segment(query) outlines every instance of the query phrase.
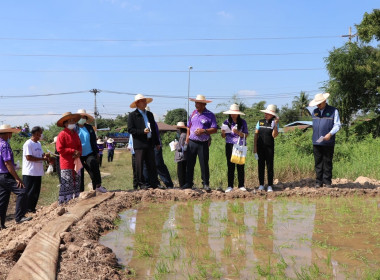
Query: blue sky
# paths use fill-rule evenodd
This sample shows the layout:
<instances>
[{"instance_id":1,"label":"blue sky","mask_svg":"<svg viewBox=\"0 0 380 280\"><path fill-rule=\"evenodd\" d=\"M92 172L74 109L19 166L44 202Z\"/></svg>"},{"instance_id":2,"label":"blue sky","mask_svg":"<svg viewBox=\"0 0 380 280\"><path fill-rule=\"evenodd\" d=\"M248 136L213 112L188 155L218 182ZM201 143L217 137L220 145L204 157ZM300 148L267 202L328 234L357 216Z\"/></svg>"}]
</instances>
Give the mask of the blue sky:
<instances>
[{"instance_id":1,"label":"blue sky","mask_svg":"<svg viewBox=\"0 0 380 280\"><path fill-rule=\"evenodd\" d=\"M102 91L96 96L99 113L106 119L132 111L129 107L135 94L140 93L155 99L149 106L159 119L169 110L177 108L187 108L189 66L193 67L190 74L190 97L202 94L214 101L207 106L210 110L217 112L227 109L231 97L236 94L248 105L262 100L280 107L290 103L303 90L313 97L328 79L324 59L333 48L341 47L348 39L339 36L347 34L349 27L361 22L364 13L379 7L379 0L282 1L278 0L256 1L199 0L185 1L151 1L99 0L31 1L0 1L0 124L22 125L27 122L31 125L49 125L59 119L58 114L83 108L90 112L94 112L94 95L88 91L95 88ZM79 93L48 96L34 96L72 92ZM190 108L195 108L191 101Z\"/></svg>"}]
</instances>

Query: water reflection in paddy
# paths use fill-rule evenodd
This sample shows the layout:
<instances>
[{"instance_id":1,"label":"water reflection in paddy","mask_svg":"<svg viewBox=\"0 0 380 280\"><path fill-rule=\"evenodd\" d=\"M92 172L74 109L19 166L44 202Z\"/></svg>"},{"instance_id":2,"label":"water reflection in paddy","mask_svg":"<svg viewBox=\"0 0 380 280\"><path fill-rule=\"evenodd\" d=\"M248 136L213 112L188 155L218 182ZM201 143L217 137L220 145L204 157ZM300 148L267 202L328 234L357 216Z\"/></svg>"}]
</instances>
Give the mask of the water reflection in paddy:
<instances>
[{"instance_id":1,"label":"water reflection in paddy","mask_svg":"<svg viewBox=\"0 0 380 280\"><path fill-rule=\"evenodd\" d=\"M133 269L135 279L149 279L153 278L172 279L250 279L271 276L298 278L310 277L332 279L361 278L371 276L370 272L380 274L380 212L377 201L367 201L361 198L341 199L325 199L315 201L238 201L193 202L170 204L141 204L135 209L131 209L120 214L121 219L118 230L109 233L101 238L100 243L112 249L118 257L119 263Z\"/></svg>"}]
</instances>

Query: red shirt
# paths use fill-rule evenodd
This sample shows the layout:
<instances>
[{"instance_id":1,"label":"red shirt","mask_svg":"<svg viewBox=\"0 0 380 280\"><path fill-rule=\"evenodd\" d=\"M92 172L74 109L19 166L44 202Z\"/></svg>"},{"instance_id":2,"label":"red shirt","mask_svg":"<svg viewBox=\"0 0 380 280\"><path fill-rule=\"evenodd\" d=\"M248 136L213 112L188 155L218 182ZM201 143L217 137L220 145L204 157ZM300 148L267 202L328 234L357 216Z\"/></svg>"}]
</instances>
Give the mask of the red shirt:
<instances>
[{"instance_id":1,"label":"red shirt","mask_svg":"<svg viewBox=\"0 0 380 280\"><path fill-rule=\"evenodd\" d=\"M60 168L63 169L74 169L74 160L73 155L75 150L79 151L81 155L82 151L82 147L80 139L78 135L75 131L72 131L67 128L64 129L64 130L60 132L57 138L56 147L57 150L60 155Z\"/></svg>"}]
</instances>

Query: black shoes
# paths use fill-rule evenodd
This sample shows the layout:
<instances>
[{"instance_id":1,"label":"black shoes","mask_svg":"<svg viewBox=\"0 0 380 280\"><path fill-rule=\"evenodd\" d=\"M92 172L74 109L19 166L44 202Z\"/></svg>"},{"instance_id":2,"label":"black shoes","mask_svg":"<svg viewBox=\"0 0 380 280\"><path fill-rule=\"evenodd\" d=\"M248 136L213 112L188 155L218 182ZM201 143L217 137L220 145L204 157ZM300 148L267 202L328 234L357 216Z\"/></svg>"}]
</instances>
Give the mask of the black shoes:
<instances>
[{"instance_id":1,"label":"black shoes","mask_svg":"<svg viewBox=\"0 0 380 280\"><path fill-rule=\"evenodd\" d=\"M16 221L17 224L20 224L24 222L32 220L32 217L24 217L26 216L22 217L19 221Z\"/></svg>"},{"instance_id":2,"label":"black shoes","mask_svg":"<svg viewBox=\"0 0 380 280\"><path fill-rule=\"evenodd\" d=\"M186 189L192 189L193 186L187 183L185 184L184 185L179 188L183 190Z\"/></svg>"},{"instance_id":3,"label":"black shoes","mask_svg":"<svg viewBox=\"0 0 380 280\"><path fill-rule=\"evenodd\" d=\"M4 225L6 224L2 224L0 227L0 230L6 229L8 228Z\"/></svg>"},{"instance_id":4,"label":"black shoes","mask_svg":"<svg viewBox=\"0 0 380 280\"><path fill-rule=\"evenodd\" d=\"M207 192L208 193L212 192L211 191L211 189L208 185L204 185L203 190Z\"/></svg>"}]
</instances>

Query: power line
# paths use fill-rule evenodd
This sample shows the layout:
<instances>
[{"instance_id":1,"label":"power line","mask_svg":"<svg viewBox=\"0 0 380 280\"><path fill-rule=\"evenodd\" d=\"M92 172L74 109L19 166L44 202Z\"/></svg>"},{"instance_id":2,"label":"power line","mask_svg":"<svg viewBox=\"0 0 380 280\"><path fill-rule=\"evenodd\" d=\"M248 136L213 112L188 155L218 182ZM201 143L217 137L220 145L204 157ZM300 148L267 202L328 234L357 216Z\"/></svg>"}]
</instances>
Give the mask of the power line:
<instances>
[{"instance_id":1,"label":"power line","mask_svg":"<svg viewBox=\"0 0 380 280\"><path fill-rule=\"evenodd\" d=\"M236 38L192 38L170 39L89 39L67 38L31 38L9 37L0 37L0 40L5 41L56 41L79 42L168 42L191 41L244 41L267 40L292 40L315 39L322 39L337 38L341 38L341 35L334 35L330 36L305 36L283 37L258 37Z\"/></svg>"},{"instance_id":2,"label":"power line","mask_svg":"<svg viewBox=\"0 0 380 280\"><path fill-rule=\"evenodd\" d=\"M58 93L52 93L44 94L20 95L0 95L0 99L3 98L27 98L32 97L53 96L64 95L77 94L82 93L86 93L89 91L76 91L78 92L74 92Z\"/></svg>"},{"instance_id":3,"label":"power line","mask_svg":"<svg viewBox=\"0 0 380 280\"><path fill-rule=\"evenodd\" d=\"M0 54L0 56L9 57L60 57L69 58L67 57L74 58L151 58L174 57L230 57L253 56L280 56L303 55L328 54L326 52L293 52L289 53L253 53L231 54L175 54L145 55L87 55L65 54Z\"/></svg>"},{"instance_id":4,"label":"power line","mask_svg":"<svg viewBox=\"0 0 380 280\"><path fill-rule=\"evenodd\" d=\"M36 70L14 69L0 69L0 72L14 72L37 73L187 73L187 70ZM241 72L274 72L297 71L314 71L325 70L325 68L281 68L279 69L242 69L220 70L197 70L192 72L203 73L220 73Z\"/></svg>"}]
</instances>

